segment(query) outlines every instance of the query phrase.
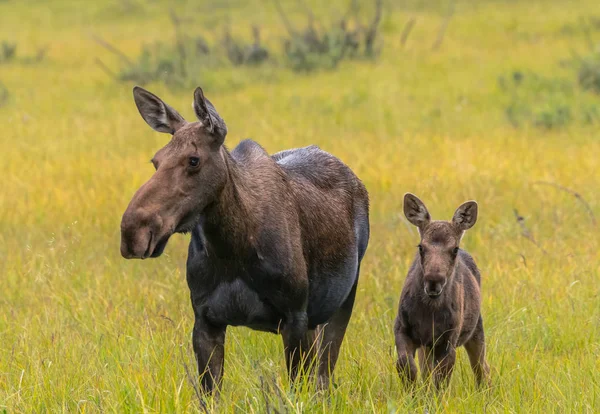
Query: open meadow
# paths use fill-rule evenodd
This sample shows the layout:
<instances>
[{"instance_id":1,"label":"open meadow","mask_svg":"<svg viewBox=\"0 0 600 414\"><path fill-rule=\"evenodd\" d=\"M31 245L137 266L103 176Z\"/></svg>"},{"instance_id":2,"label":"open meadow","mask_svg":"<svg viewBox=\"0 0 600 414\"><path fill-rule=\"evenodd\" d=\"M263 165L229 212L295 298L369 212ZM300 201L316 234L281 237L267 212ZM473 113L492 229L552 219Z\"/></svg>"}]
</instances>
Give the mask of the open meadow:
<instances>
[{"instance_id":1,"label":"open meadow","mask_svg":"<svg viewBox=\"0 0 600 414\"><path fill-rule=\"evenodd\" d=\"M220 398L205 400L209 412L241 413L546 412L600 412L600 51L600 5L597 0L396 1L384 0L377 56L341 60L336 67L297 72L283 60L281 40L287 33L274 1L121 0L80 2L74 0L0 1L0 81L0 412L192 412L201 410L195 390L196 368L190 338L194 319L185 277L188 236L174 235L160 259L127 261L119 254L121 217L133 194L155 171L148 161L170 136L153 132L140 117L132 98L133 81L115 80L126 59L102 46L102 41L118 48L128 59L137 60L143 45L185 34L204 35L209 45L217 44L226 25L236 37L251 40L250 27L257 24L274 60L260 65L211 64L200 68L192 83L176 86L158 78L144 85L191 120L193 87L200 84L230 129L225 143L230 149L249 136L271 152L314 144L345 161L365 183L371 199L371 239L362 267L355 306L336 369L335 388L322 395L306 384L294 394L288 388L281 337L244 328L227 329L224 387ZM403 390L395 369L393 325L402 285L420 237L401 212L404 192L416 193L428 206L434 218L449 220L459 203L473 199L479 203L479 221L464 237L462 246L473 255L482 271L482 306L492 378L490 389L476 389L466 353L461 348L449 388L436 396L423 389L412 395ZM306 2L325 27L346 11L349 1L316 2ZM291 0L280 2L295 28L306 24L305 2ZM373 15L373 2L364 1L360 10L366 21ZM583 64L596 65L596 77L583 78ZM185 20L175 32L169 7ZM12 57L5 49L16 43ZM405 25L415 18L410 34Z\"/></svg>"}]
</instances>

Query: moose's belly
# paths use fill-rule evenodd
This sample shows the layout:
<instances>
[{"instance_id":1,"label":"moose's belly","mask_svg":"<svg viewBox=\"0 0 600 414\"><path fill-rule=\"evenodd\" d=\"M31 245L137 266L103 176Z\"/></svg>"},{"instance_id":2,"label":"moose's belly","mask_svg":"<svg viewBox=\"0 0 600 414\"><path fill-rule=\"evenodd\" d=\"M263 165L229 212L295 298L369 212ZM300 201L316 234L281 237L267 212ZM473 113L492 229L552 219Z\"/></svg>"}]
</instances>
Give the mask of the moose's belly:
<instances>
[{"instance_id":1,"label":"moose's belly","mask_svg":"<svg viewBox=\"0 0 600 414\"><path fill-rule=\"evenodd\" d=\"M347 299L357 280L358 259L355 252L351 252L345 259L341 261L334 267L315 269L310 278L309 299L308 301L307 312L309 323L309 329L313 329L318 325L328 322L335 313L337 312Z\"/></svg>"},{"instance_id":2,"label":"moose's belly","mask_svg":"<svg viewBox=\"0 0 600 414\"><path fill-rule=\"evenodd\" d=\"M221 283L212 293L205 303L206 309L206 316L209 322L216 325L222 325L243 326L262 331L277 333L283 320L283 316L267 302L263 301L259 296L256 291L251 288L241 279L237 279L233 281Z\"/></svg>"}]
</instances>

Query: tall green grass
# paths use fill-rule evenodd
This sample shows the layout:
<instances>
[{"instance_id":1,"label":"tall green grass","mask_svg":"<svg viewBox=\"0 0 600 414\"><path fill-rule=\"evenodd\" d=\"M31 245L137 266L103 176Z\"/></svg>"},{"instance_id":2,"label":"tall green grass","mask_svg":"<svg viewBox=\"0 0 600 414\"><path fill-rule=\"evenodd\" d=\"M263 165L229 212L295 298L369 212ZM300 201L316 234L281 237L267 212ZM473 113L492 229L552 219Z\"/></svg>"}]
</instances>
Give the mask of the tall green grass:
<instances>
[{"instance_id":1,"label":"tall green grass","mask_svg":"<svg viewBox=\"0 0 600 414\"><path fill-rule=\"evenodd\" d=\"M362 269L355 308L336 371L336 386L327 394L316 394L308 383L293 394L288 388L280 337L232 327L227 334L224 388L220 399L207 401L208 407L220 412L463 412L600 412L600 234L584 204L570 193L539 182L550 182L577 191L600 220L600 131L597 125L571 124L547 131L528 124L516 129L505 118L506 97L498 86L497 77L523 68L547 76L576 76L558 63L576 49L585 47L585 35L561 30L565 25L576 25L580 17L600 12L595 1L555 1L458 3L440 50L431 51L447 3L386 3L383 52L379 61L343 63L338 70L299 76L283 68L227 68L207 74L205 92L229 125L228 147L249 136L273 151L315 143L348 163L364 181L371 195L372 238ZM133 193L154 171L148 161L169 137L150 131L134 108L130 85L113 82L95 63L97 56L114 66L117 61L88 37L91 32L102 35L133 56L142 44L168 36L167 2L133 1L134 11L124 8L125 1L79 3L74 1L0 2L0 38L16 42L25 54L46 43L50 46L46 60L37 65L0 64L0 81L11 91L8 103L0 109L0 412L183 412L200 410L188 372L195 373L190 337L193 319L185 278L186 236L174 237L160 260L126 261L119 256L119 219ZM449 219L455 208L468 198L479 201L480 219L462 242L476 259L483 273L483 310L493 384L490 390L476 390L465 353L461 350L449 389L437 396L423 390L412 395L403 391L395 372L392 326L403 281L419 237L400 212L403 194L408 190L424 200L435 218ZM175 6L210 34L221 22L260 23L274 46L284 30L271 3L255 1L219 3L176 2ZM147 86L190 119L192 91L171 91L158 84ZM399 43L403 25L413 15L418 21L405 47ZM571 105L600 98L578 90L565 101ZM345 5L314 2L315 11L334 13ZM524 219L530 239L515 220L515 208ZM283 3L300 22L296 2Z\"/></svg>"}]
</instances>

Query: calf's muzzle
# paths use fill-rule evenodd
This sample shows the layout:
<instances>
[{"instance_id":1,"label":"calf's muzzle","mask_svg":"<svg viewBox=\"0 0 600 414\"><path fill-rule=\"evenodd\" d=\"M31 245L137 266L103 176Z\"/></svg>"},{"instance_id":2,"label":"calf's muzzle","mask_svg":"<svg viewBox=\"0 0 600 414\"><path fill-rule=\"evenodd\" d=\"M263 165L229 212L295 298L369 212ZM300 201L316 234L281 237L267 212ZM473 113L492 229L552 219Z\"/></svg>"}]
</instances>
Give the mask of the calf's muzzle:
<instances>
[{"instance_id":1,"label":"calf's muzzle","mask_svg":"<svg viewBox=\"0 0 600 414\"><path fill-rule=\"evenodd\" d=\"M438 275L426 275L424 279L425 279L424 288L425 293L431 298L435 298L441 295L446 283L445 277Z\"/></svg>"}]
</instances>

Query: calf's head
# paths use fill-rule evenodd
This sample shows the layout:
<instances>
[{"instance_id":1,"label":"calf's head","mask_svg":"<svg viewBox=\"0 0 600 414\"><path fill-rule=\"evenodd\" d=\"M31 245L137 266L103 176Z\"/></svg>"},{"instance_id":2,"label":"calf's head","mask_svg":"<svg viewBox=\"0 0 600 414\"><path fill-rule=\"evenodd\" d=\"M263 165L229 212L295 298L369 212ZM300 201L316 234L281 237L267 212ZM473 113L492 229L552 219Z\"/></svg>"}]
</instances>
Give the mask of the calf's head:
<instances>
[{"instance_id":1,"label":"calf's head","mask_svg":"<svg viewBox=\"0 0 600 414\"><path fill-rule=\"evenodd\" d=\"M476 201L469 201L462 204L455 212L451 222L431 220L431 216L423 202L413 194L407 193L404 197L404 213L407 219L419 229L421 239L418 248L423 277L423 287L425 292L430 298L434 299L440 296L446 286L453 276L459 249L459 243L465 231L473 226L477 220L478 208Z\"/></svg>"},{"instance_id":2,"label":"calf's head","mask_svg":"<svg viewBox=\"0 0 600 414\"><path fill-rule=\"evenodd\" d=\"M152 177L140 187L131 200L122 218L121 227L121 255L126 258L139 258L158 257L163 251L169 238L173 233L190 231L197 222L204 208L216 199L228 180L226 161L222 145L227 133L226 125L210 102L204 96L201 88L197 88L194 93L193 108L199 121L189 123L176 111L153 94L139 87L135 87L133 91L134 99L141 116L154 130L172 135L170 142L156 153L151 160L156 170Z\"/></svg>"}]
</instances>

